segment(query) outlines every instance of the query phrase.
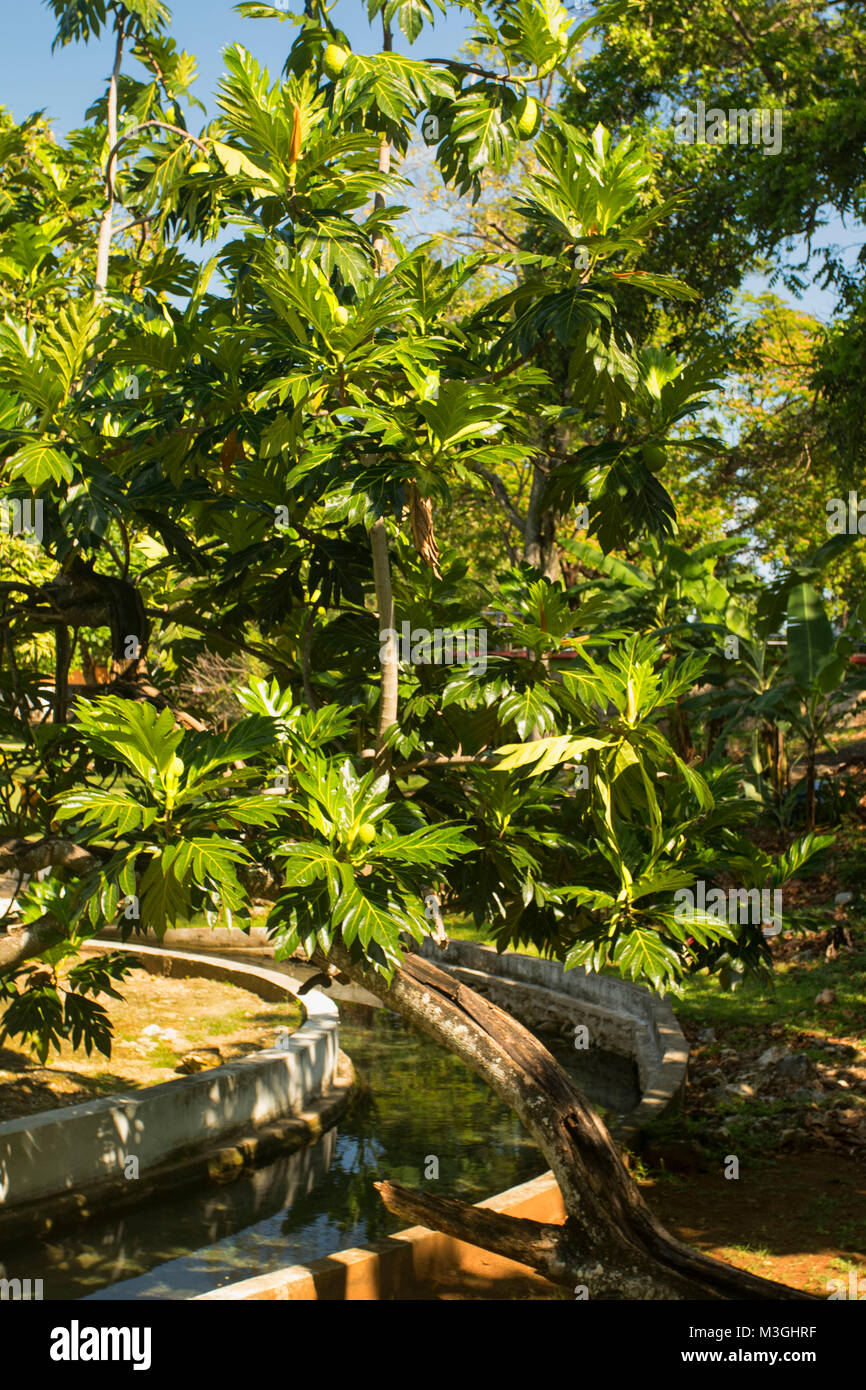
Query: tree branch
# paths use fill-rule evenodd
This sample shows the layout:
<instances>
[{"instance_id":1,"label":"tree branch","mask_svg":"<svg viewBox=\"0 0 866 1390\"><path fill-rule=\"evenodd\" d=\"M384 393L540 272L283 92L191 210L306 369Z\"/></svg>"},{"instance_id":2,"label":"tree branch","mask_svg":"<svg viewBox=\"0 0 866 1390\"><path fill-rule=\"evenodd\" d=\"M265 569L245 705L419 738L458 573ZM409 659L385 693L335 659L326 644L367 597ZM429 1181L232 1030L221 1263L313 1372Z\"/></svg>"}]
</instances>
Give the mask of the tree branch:
<instances>
[{"instance_id":1,"label":"tree branch","mask_svg":"<svg viewBox=\"0 0 866 1390\"><path fill-rule=\"evenodd\" d=\"M0 972L10 970L31 957L40 955L60 943L66 936L65 928L52 917L46 917L29 927L14 931L0 938Z\"/></svg>"},{"instance_id":2,"label":"tree branch","mask_svg":"<svg viewBox=\"0 0 866 1390\"><path fill-rule=\"evenodd\" d=\"M512 523L522 534L526 525L526 518L521 515L510 499L506 488L502 480L490 470L476 463L472 463L472 470L489 485L494 496Z\"/></svg>"},{"instance_id":3,"label":"tree branch","mask_svg":"<svg viewBox=\"0 0 866 1390\"><path fill-rule=\"evenodd\" d=\"M207 143L180 127L171 123L156 119L148 119L131 127L116 139L109 156L109 166L115 158L120 147L128 140L132 138L140 131L149 127L156 127L170 131L180 136L199 147L203 152L208 153Z\"/></svg>"},{"instance_id":4,"label":"tree branch","mask_svg":"<svg viewBox=\"0 0 866 1390\"><path fill-rule=\"evenodd\" d=\"M14 868L22 874L32 875L46 868L56 866L69 867L80 873L88 873L100 860L94 852L68 840L48 836L38 840L12 839L0 842L0 873Z\"/></svg>"},{"instance_id":5,"label":"tree branch","mask_svg":"<svg viewBox=\"0 0 866 1390\"><path fill-rule=\"evenodd\" d=\"M387 1209L407 1221L433 1229L532 1267L554 1282L572 1286L573 1280L570 1262L562 1256L563 1227L510 1216L451 1198L422 1194L388 1181L373 1183Z\"/></svg>"},{"instance_id":6,"label":"tree branch","mask_svg":"<svg viewBox=\"0 0 866 1390\"><path fill-rule=\"evenodd\" d=\"M420 769L428 769L453 766L469 766L473 765L494 767L498 765L502 755L497 753L479 754L436 755L400 764L394 769L395 773L413 772Z\"/></svg>"}]
</instances>

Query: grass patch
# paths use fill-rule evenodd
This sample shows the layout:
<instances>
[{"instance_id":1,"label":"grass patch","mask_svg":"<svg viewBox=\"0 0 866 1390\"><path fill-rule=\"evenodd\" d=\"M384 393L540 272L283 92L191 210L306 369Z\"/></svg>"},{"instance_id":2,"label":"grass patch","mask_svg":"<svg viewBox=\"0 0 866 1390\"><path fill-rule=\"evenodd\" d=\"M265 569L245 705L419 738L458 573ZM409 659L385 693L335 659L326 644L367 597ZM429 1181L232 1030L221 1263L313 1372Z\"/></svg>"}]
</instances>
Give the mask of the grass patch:
<instances>
[{"instance_id":1,"label":"grass patch","mask_svg":"<svg viewBox=\"0 0 866 1390\"><path fill-rule=\"evenodd\" d=\"M728 1033L729 1041L747 1043L757 1027L780 1026L787 1031L797 1032L807 1026L811 1032L828 1037L861 1033L866 1019L866 949L861 948L827 963L820 957L814 962L790 962L778 964L772 981L767 983L748 978L734 991L722 990L717 979L704 973L686 980L682 998L672 1001L679 1019L686 1024L718 1027ZM830 988L837 996L832 1004L820 1007L815 1005L816 994Z\"/></svg>"},{"instance_id":2,"label":"grass patch","mask_svg":"<svg viewBox=\"0 0 866 1390\"><path fill-rule=\"evenodd\" d=\"M305 1015L303 1006L299 1003L268 1014L251 1014L242 1007L222 1016L207 1016L185 1023L183 1031L192 1044L200 1043L203 1039L227 1035L257 1023L262 1023L273 1029L284 1028L294 1031L303 1023Z\"/></svg>"},{"instance_id":3,"label":"grass patch","mask_svg":"<svg viewBox=\"0 0 866 1390\"><path fill-rule=\"evenodd\" d=\"M152 1046L149 1052L148 1060L153 1067L174 1070L181 1053L177 1052L168 1044L162 1040L157 1040Z\"/></svg>"},{"instance_id":4,"label":"grass patch","mask_svg":"<svg viewBox=\"0 0 866 1390\"><path fill-rule=\"evenodd\" d=\"M467 941L490 946L495 944L488 931L483 927L476 926L471 917L461 917L448 920L446 928L449 939ZM530 943L515 948L516 953L539 958L544 957L544 953Z\"/></svg>"}]
</instances>

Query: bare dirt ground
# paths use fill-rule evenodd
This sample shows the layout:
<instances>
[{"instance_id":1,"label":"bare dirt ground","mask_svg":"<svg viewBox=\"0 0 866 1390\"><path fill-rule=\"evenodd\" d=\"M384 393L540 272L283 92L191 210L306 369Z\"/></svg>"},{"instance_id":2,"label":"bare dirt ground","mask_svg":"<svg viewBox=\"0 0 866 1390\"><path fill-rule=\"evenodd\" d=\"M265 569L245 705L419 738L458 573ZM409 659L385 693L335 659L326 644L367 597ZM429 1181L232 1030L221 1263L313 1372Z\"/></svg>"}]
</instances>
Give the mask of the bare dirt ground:
<instances>
[{"instance_id":1,"label":"bare dirt ground","mask_svg":"<svg viewBox=\"0 0 866 1390\"><path fill-rule=\"evenodd\" d=\"M831 754L827 749L821 749L818 754L817 765L818 775L826 776L841 768L866 765L866 707L863 702L866 697L862 696L857 706L845 721L841 728L832 735L830 741L835 751Z\"/></svg>"},{"instance_id":2,"label":"bare dirt ground","mask_svg":"<svg viewBox=\"0 0 866 1390\"><path fill-rule=\"evenodd\" d=\"M732 1265L827 1298L831 1279L845 1279L848 1270L866 1267L866 1167L862 1160L838 1153L812 1152L782 1157L776 1163L743 1164L738 1181L726 1180L720 1173L695 1175L679 1181L666 1180L640 1184L647 1202L670 1229L691 1245Z\"/></svg>"},{"instance_id":3,"label":"bare dirt ground","mask_svg":"<svg viewBox=\"0 0 866 1390\"><path fill-rule=\"evenodd\" d=\"M648 1205L672 1232L695 1248L726 1263L826 1298L833 1291L832 1280L846 1284L849 1269L862 1271L866 1265L866 1165L843 1155L811 1153L793 1155L773 1164L745 1165L738 1181L727 1180L719 1173L640 1181L639 1186ZM562 1301L575 1295L534 1275L485 1278L482 1274L461 1274L424 1285L412 1299L442 1301Z\"/></svg>"},{"instance_id":4,"label":"bare dirt ground","mask_svg":"<svg viewBox=\"0 0 866 1390\"><path fill-rule=\"evenodd\" d=\"M296 1030L303 1018L300 1005L269 1003L236 986L203 979L173 979L135 970L120 987L124 1003L101 995L99 1000L108 1010L116 1030L110 1060L94 1050L89 1057L65 1045L44 1067L23 1047L9 1039L0 1049L0 1122L63 1106L72 1105L120 1091L145 1087L176 1079L181 1058L195 1056L188 1070L203 1070L236 1060L251 1052L275 1045L277 1028ZM156 1022L163 1035L143 1032Z\"/></svg>"}]
</instances>

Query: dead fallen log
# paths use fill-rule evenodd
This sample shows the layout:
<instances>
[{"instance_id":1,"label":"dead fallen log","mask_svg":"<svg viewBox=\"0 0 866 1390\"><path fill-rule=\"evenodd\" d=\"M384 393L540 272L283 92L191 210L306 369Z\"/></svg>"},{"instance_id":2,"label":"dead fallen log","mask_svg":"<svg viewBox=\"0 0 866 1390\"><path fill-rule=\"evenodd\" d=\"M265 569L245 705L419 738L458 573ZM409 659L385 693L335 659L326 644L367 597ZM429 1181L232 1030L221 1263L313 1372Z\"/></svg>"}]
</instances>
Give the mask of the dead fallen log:
<instances>
[{"instance_id":1,"label":"dead fallen log","mask_svg":"<svg viewBox=\"0 0 866 1390\"><path fill-rule=\"evenodd\" d=\"M529 1264L553 1282L571 1285L571 1272L561 1257L562 1227L506 1215L454 1199L417 1192L388 1181L373 1184L387 1209L408 1222L431 1228L521 1263Z\"/></svg>"}]
</instances>

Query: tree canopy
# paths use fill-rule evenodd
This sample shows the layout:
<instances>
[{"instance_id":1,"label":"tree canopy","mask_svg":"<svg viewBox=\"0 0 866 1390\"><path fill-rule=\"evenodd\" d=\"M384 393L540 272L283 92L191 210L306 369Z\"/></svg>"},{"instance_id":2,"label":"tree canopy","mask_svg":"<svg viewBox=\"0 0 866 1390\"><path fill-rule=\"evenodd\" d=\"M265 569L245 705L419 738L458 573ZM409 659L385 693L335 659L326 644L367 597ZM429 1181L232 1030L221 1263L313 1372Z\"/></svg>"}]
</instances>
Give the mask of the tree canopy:
<instances>
[{"instance_id":1,"label":"tree canopy","mask_svg":"<svg viewBox=\"0 0 866 1390\"><path fill-rule=\"evenodd\" d=\"M110 1047L99 991L124 974L122 954L81 971L79 943L110 924L157 932L198 919L248 922L253 901L264 901L276 952L339 964L418 1017L405 952L430 929L424 901L473 920L502 947L531 944L564 962L676 991L684 975L736 956L756 971L769 967L768 923L676 912L676 891L706 878L775 891L829 842L814 832L814 755L841 690L860 615L852 594L845 634L832 630L819 590L824 567L849 551L849 536L780 552L766 497L751 523L775 567L771 582L729 558L737 542L707 530L701 497L746 496L807 420L799 405L766 425L766 359L787 333L802 346L812 328L768 305L752 335L751 384L762 397L761 428L746 423L734 466L717 434L727 306L745 265L803 227L804 190L751 152L732 178L710 176L703 149L654 149L647 120L656 102L708 92L705 68L721 46L742 75L741 104L773 103L794 86L807 107L859 39L854 5L830 19L800 5L794 28L757 3L728 25L713 6L686 36L668 3L606 4L579 24L557 0L460 0L476 31L466 57L419 60L393 51L394 26L411 42L436 15L426 0L369 0L382 50L354 53L321 0L292 15L282 5L238 4L241 17L286 22L286 65L271 74L239 43L226 50L216 118L201 124L193 57L177 50L161 0L51 0L60 45L113 35L114 72L80 128L60 143L42 115L0 126L0 475L5 503L31 503L40 536L4 536L1 592L3 867L30 874L18 929L0 938L4 1028L48 1046L61 1036ZM493 180L510 228L501 242L445 254L434 236L409 243L400 218L416 196L409 156L421 134L443 187L477 204ZM785 802L785 770L767 726L799 729L810 763L809 833L774 855L754 841L755 817ZM222 724L186 701L203 659L230 663L234 708ZM831 183L841 202L856 198L856 158L840 152L810 174L808 232ZM746 707L759 717L749 787L726 753L726 731ZM818 25L828 71L786 61L807 24ZM791 136L815 155L833 113L804 115ZM803 394L803 367L793 351L776 389ZM769 637L788 622L788 667L766 656ZM721 254L693 234L707 219L722 228ZM729 638L749 648L732 691ZM581 44L601 34L598 56L577 68ZM567 1187L565 1147L551 1159ZM483 531L485 564L468 554Z\"/></svg>"}]
</instances>

